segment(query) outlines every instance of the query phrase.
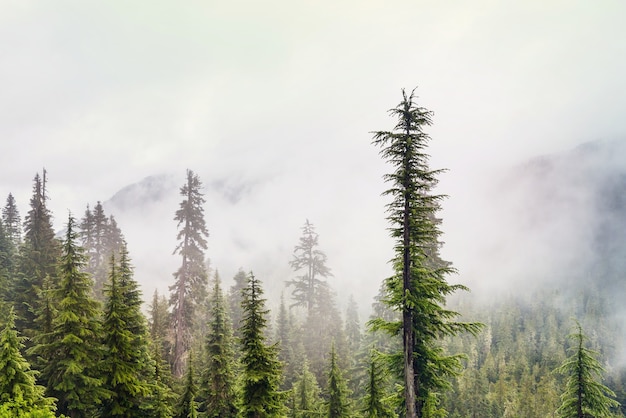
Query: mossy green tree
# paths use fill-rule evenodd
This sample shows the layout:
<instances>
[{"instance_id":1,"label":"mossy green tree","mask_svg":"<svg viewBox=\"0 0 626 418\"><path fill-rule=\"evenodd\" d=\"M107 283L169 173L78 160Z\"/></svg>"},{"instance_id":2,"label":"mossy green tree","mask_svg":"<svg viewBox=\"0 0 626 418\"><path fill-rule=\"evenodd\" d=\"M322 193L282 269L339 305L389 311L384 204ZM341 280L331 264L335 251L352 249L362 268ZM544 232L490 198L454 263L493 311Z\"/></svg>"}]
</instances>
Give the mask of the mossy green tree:
<instances>
[{"instance_id":1,"label":"mossy green tree","mask_svg":"<svg viewBox=\"0 0 626 418\"><path fill-rule=\"evenodd\" d=\"M70 215L68 220L62 254L59 266L58 275L60 282L54 291L58 312L53 321L52 331L41 345L34 347L34 352L47 360L41 374L46 378L48 394L58 399L58 410L72 418L91 417L103 400L111 396L110 392L103 388L101 365L103 354L101 312L99 303L92 297L92 282L88 274L83 272L85 260L82 248L78 246L74 218Z\"/></svg>"},{"instance_id":2,"label":"mossy green tree","mask_svg":"<svg viewBox=\"0 0 626 418\"><path fill-rule=\"evenodd\" d=\"M241 347L242 353L241 362L243 367L241 379L242 392L240 402L239 413L242 418L261 418L280 417L284 416L285 410L284 402L287 395L279 389L281 381L282 366L278 359L278 346L266 344L265 331L267 327L267 316L269 312L265 307L266 300L262 297L263 291L259 281L251 271L247 278L247 285L242 290L242 300L241 304L243 315L241 330Z\"/></svg>"},{"instance_id":3,"label":"mossy green tree","mask_svg":"<svg viewBox=\"0 0 626 418\"><path fill-rule=\"evenodd\" d=\"M392 186L383 194L391 196L392 200L387 207L391 235L396 241L395 248L396 256L392 259L395 274L385 281L385 302L402 316L399 321L374 320L372 324L375 329L382 329L394 335L402 334L403 352L396 355L395 363L404 382L404 401L407 418L427 416L427 405L436 393L449 387L448 377L456 373L460 366L459 357L445 355L439 341L442 337L466 331L477 333L481 328L480 324L455 322L458 313L445 309L446 297L458 290L466 290L465 286L448 284L446 277L455 271L449 264L441 261L438 256L440 232L436 215L444 195L432 194L441 170L430 170L426 147L430 139L424 128L431 124L432 112L416 105L413 91L409 96L403 89L401 103L388 112L398 120L393 130L375 132L373 143L381 149L381 155L394 169L383 178Z\"/></svg>"},{"instance_id":4,"label":"mossy green tree","mask_svg":"<svg viewBox=\"0 0 626 418\"><path fill-rule=\"evenodd\" d=\"M613 391L601 383L602 375L605 371L597 358L599 354L585 346L586 337L580 324L576 321L576 332L568 336L575 344L570 348L571 354L556 371L561 374L567 376L566 386L561 398L562 403L557 412L561 418L609 418L615 416L611 410L618 407L619 403L614 399L615 395Z\"/></svg>"},{"instance_id":5,"label":"mossy green tree","mask_svg":"<svg viewBox=\"0 0 626 418\"><path fill-rule=\"evenodd\" d=\"M29 364L22 355L20 351L23 347L22 339L15 328L15 314L11 308L3 330L0 333L0 406L0 416L14 417L36 413L43 417L54 417L55 403L54 399L45 396L45 387L36 384L36 378L37 372L31 369Z\"/></svg>"},{"instance_id":6,"label":"mossy green tree","mask_svg":"<svg viewBox=\"0 0 626 418\"><path fill-rule=\"evenodd\" d=\"M236 416L237 409L236 404L235 375L235 363L232 328L226 307L226 302L223 295L219 276L216 271L211 301L211 316L208 333L206 339L206 368L203 374L200 390L201 400L201 416L211 418L226 418Z\"/></svg>"}]
</instances>

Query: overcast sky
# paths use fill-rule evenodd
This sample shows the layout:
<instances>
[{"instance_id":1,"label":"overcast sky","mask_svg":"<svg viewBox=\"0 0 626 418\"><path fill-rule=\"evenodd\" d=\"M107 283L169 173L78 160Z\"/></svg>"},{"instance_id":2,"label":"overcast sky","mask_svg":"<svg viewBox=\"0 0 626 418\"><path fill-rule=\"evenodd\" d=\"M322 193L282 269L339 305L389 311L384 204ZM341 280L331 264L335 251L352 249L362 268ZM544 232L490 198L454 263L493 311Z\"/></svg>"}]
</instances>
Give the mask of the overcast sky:
<instances>
[{"instance_id":1,"label":"overcast sky","mask_svg":"<svg viewBox=\"0 0 626 418\"><path fill-rule=\"evenodd\" d=\"M247 195L234 206L207 203L207 224L211 232L209 255L231 275L237 264L252 270L257 260L280 250L289 258L306 217L316 225L337 281L366 283L356 290L370 295L388 268L389 243L386 239L382 174L387 170L371 143L371 131L391 129L394 123L386 112L400 101L402 88L418 88L419 104L435 112L430 152L433 167L450 169L441 179L441 192L450 195L443 214L447 240L458 250L469 241L459 226L476 220L463 218L464 206L490 172L540 154L558 152L595 139L624 139L626 99L626 4L622 1L338 1L42 1L0 0L0 199L12 191L25 215L34 174L45 166L49 175L50 206L58 229L65 221L68 209L80 216L86 204L109 199L117 190L151 175L171 173L182 181L186 167L198 172L204 183L225 182ZM131 252L140 258L140 232L128 235ZM155 225L173 223L174 206L163 208L164 219L154 219ZM247 242L233 246L228 231ZM167 282L172 274L167 271L154 281ZM288 270L287 260L274 261ZM121 222L124 233L134 227Z\"/></svg>"}]
</instances>

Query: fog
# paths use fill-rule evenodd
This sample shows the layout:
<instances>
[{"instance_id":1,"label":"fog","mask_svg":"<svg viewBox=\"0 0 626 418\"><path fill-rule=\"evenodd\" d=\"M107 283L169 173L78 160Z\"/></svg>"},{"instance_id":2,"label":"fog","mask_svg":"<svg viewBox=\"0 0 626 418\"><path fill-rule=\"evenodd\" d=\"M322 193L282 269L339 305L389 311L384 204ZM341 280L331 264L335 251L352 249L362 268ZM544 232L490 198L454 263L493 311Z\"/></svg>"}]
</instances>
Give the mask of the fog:
<instances>
[{"instance_id":1,"label":"fog","mask_svg":"<svg viewBox=\"0 0 626 418\"><path fill-rule=\"evenodd\" d=\"M292 273L287 265L306 218L314 223L334 274L330 281L344 300L352 292L365 310L382 279L389 274L392 243L386 231L382 176L388 169L371 144L371 131L391 129L394 123L385 112L401 100L400 89L418 87L419 104L435 112L430 151L432 168L448 168L437 190L448 195L442 211L445 244L441 253L460 270L452 280L470 285L476 295L542 281L592 260L598 249L590 244L597 221L588 196L601 181L588 185L587 170L555 169L548 183L536 182L537 157L566 154L584 142L599 140L620 143L626 134L625 53L624 3L611 1L603 4L529 1L521 3L475 2L463 6L450 2L278 2L189 3L177 5L160 2L53 3L0 1L0 136L2 140L0 197L12 192L26 215L32 176L46 166L49 177L49 203L57 230L62 228L69 210L80 217L87 205L104 200L107 213L115 215L128 241L137 276L149 298L154 288L166 289L176 268L174 216L186 168L196 171L206 187L206 222L210 232L208 256L226 281L241 267L253 271L276 294ZM122 203L115 193L152 175L163 179L163 194L156 200ZM599 167L613 164L596 157Z\"/></svg>"}]
</instances>

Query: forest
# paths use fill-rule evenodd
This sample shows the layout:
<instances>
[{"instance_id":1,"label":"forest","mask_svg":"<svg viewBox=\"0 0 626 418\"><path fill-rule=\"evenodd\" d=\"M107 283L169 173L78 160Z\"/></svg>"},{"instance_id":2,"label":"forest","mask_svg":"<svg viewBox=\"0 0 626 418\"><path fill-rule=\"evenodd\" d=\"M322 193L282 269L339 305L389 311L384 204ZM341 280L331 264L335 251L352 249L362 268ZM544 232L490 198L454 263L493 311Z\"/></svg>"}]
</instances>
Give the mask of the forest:
<instances>
[{"instance_id":1,"label":"forest","mask_svg":"<svg viewBox=\"0 0 626 418\"><path fill-rule=\"evenodd\" d=\"M485 418L506 417L623 417L626 410L626 367L620 360L624 330L614 312L620 302L616 290L624 271L609 268L595 281L548 284L524 295L502 292L488 302L476 300L465 285L455 284L454 260L443 260L439 212L444 196L435 192L441 170L429 168L428 144L432 113L416 104L414 93L403 91L400 103L390 110L394 129L374 132L370 139L388 165L386 198L389 232L394 241L393 275L382 278L368 318L361 318L354 298L341 307L332 280L334 274L313 221L305 219L289 263L293 274L279 295L267 295L264 286L273 279L242 269L233 277L220 277L218 266L209 265L210 219L205 219L203 181L189 169L180 188L180 206L169 221L177 225L176 247L172 249L179 262L167 294L144 295L134 276L133 259L115 215L106 213L101 201L87 207L82 215L69 214L61 231L55 231L47 204L50 189L46 169L34 176L28 212L22 216L12 193L7 196L0 221L0 417L177 417L331 417Z\"/></svg>"}]
</instances>

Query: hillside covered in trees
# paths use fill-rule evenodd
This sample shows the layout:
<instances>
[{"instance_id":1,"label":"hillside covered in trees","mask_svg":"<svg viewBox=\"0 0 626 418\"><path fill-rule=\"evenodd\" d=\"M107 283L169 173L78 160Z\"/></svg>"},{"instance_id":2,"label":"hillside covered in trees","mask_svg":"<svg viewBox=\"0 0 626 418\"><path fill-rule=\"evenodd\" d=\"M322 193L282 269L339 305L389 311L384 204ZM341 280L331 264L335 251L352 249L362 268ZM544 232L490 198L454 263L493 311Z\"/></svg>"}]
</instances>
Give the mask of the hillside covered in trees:
<instances>
[{"instance_id":1,"label":"hillside covered in trees","mask_svg":"<svg viewBox=\"0 0 626 418\"><path fill-rule=\"evenodd\" d=\"M176 231L170 251L176 262L167 291L145 294L137 278L123 226L101 201L89 203L83 213L69 213L60 232L56 233L47 203L55 195L46 170L35 175L27 213L21 214L12 193L7 197L0 223L0 281L2 330L0 334L0 417L330 417L621 417L626 410L626 353L623 345L626 243L626 173L616 156L622 152L618 144L590 143L564 155L539 158L513 170L496 197L512 210L499 220L515 217L510 236L519 239L520 265L527 263L528 280L466 292L452 261L441 258L441 207L444 196L436 194L439 170L429 168L428 135L431 113L417 105L407 92L392 113L394 129L374 132L373 141L391 168L387 176L388 224L394 247L390 277L379 277L379 292L369 306L358 306L359 284L354 282L351 294L339 294L334 268L313 219L304 219L298 240L289 244L292 258L283 260L290 277L258 277L251 265L229 277L221 277L220 266L211 264L211 220L206 214L205 185L196 172L188 169L179 188L177 210L158 222L174 224ZM511 274L499 272L509 253L493 250L489 282ZM129 189L118 194L112 208L141 205L143 199ZM565 255L538 268L536 256L551 246L562 246ZM156 181L149 195L155 205L171 186ZM564 245L576 238L586 240L578 245ZM151 254L155 261L171 254ZM579 223L562 221L571 215ZM228 196L236 203L237 192Z\"/></svg>"}]
</instances>

